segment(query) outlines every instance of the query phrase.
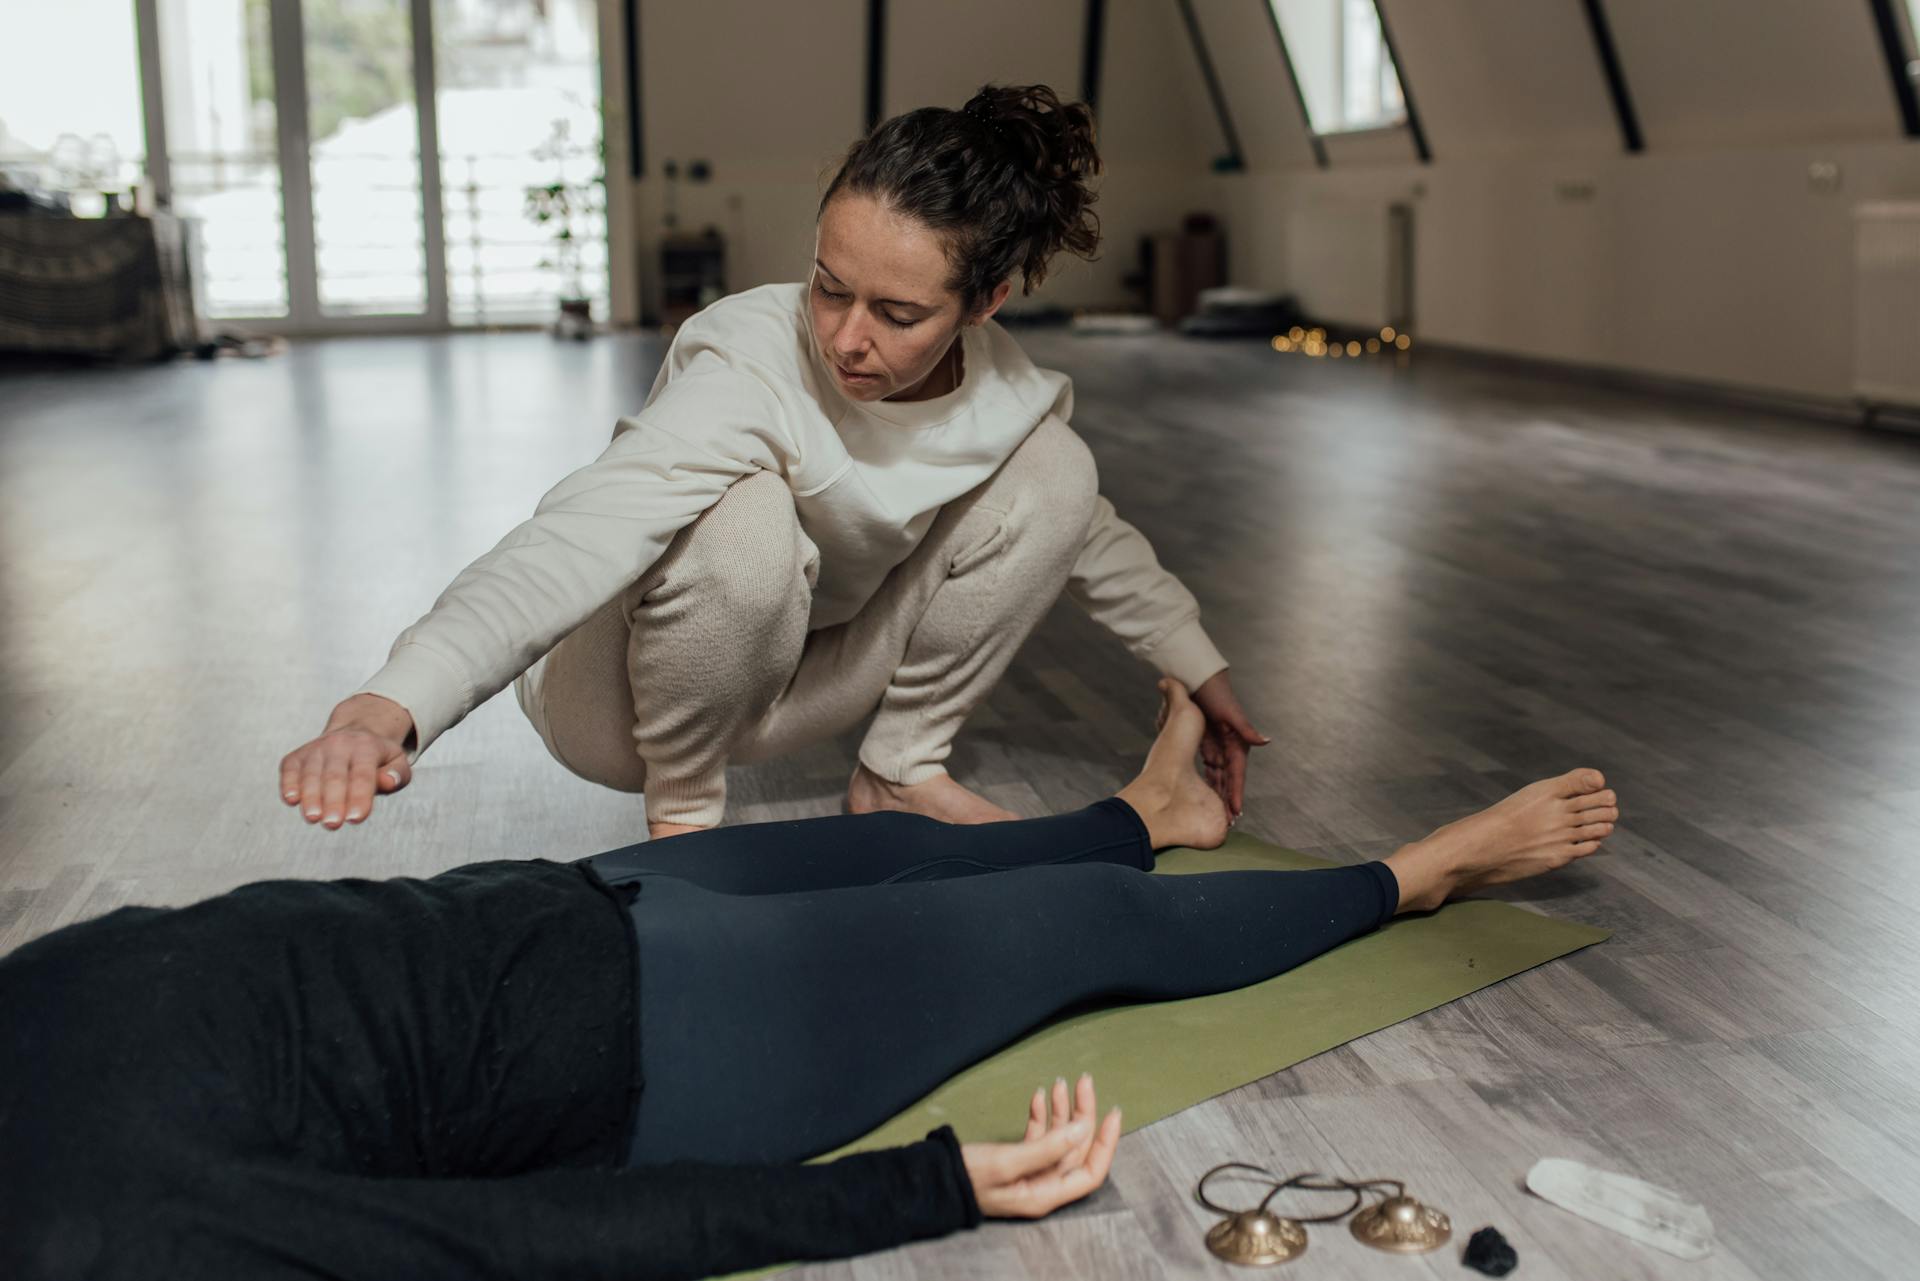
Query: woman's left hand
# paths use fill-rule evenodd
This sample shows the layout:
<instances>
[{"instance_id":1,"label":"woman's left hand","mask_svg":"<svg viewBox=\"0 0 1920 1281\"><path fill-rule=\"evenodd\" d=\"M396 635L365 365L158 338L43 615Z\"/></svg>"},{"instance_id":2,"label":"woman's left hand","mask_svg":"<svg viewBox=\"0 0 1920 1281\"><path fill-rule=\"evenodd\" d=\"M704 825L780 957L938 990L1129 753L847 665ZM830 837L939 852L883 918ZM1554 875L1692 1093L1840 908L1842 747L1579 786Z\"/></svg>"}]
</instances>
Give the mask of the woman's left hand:
<instances>
[{"instance_id":1,"label":"woman's left hand","mask_svg":"<svg viewBox=\"0 0 1920 1281\"><path fill-rule=\"evenodd\" d=\"M1192 692L1193 699L1206 715L1208 724L1201 748L1201 756L1208 780L1236 820L1241 815L1248 754L1252 748L1269 744L1272 740L1253 726L1232 690L1227 670L1223 669Z\"/></svg>"},{"instance_id":2,"label":"woman's left hand","mask_svg":"<svg viewBox=\"0 0 1920 1281\"><path fill-rule=\"evenodd\" d=\"M962 1153L978 1206L986 1218L1038 1218L1067 1203L1086 1197L1106 1180L1120 1137L1121 1117L1118 1107L1099 1120L1092 1078L1083 1074L1071 1091L1063 1078L1055 1082L1050 1097L1045 1089L1037 1090L1031 1100L1025 1135L1019 1143L966 1143Z\"/></svg>"}]
</instances>

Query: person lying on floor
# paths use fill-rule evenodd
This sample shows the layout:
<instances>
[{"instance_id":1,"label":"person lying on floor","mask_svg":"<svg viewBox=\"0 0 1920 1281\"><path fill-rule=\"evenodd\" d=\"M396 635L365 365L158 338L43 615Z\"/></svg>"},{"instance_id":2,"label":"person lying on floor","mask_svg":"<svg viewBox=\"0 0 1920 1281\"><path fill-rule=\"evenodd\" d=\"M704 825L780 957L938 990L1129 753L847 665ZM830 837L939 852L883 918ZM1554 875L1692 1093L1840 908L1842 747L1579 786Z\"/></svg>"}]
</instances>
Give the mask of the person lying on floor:
<instances>
[{"instance_id":1,"label":"person lying on floor","mask_svg":"<svg viewBox=\"0 0 1920 1281\"><path fill-rule=\"evenodd\" d=\"M425 879L260 882L186 908L129 907L52 932L0 961L0 1275L19 1281L89 1277L676 1278L870 1251L973 1226L984 1216L1038 1217L1102 1184L1121 1135L1118 1109L1098 1119L1092 1081L1035 1094L1021 1142L961 1144L948 1126L916 1143L803 1166L866 1133L953 1075L1070 1006L1096 999L1176 999L1258 983L1409 911L1433 910L1451 895L1540 873L1596 851L1619 815L1599 773L1586 768L1536 783L1375 863L1317 870L1150 876L1156 849L1220 844L1230 824L1223 800L1193 768L1207 719L1177 682L1162 681L1162 728L1140 775L1118 794L1074 814L993 825L949 825L917 815L879 814L722 828L563 863L537 860L476 863Z\"/></svg>"}]
</instances>

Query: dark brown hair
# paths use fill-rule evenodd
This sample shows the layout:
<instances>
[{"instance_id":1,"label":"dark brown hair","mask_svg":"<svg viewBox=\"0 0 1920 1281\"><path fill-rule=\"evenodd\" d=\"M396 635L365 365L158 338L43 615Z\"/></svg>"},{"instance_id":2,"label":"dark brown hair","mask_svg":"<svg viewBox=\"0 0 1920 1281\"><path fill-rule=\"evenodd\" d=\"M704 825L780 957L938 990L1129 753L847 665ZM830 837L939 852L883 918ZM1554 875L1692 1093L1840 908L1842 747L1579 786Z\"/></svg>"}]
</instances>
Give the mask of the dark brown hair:
<instances>
[{"instance_id":1,"label":"dark brown hair","mask_svg":"<svg viewBox=\"0 0 1920 1281\"><path fill-rule=\"evenodd\" d=\"M1062 103L1048 85L1001 86L987 84L960 110L928 106L888 119L851 146L819 205L821 214L837 193L869 195L942 236L952 270L947 286L961 295L968 315L983 306L998 284L1019 268L1027 295L1045 278L1049 260L1063 248L1091 261L1100 238L1099 221L1089 208L1097 198L1086 179L1100 172L1092 113L1084 103Z\"/></svg>"}]
</instances>

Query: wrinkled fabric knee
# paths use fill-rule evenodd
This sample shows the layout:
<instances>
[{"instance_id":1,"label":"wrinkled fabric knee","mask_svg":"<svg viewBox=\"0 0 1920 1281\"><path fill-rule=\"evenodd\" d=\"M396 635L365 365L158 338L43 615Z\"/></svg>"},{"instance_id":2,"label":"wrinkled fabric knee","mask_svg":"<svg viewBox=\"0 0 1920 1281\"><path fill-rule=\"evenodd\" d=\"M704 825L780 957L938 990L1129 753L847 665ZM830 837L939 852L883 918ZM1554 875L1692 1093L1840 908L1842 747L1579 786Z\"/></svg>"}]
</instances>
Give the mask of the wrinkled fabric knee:
<instances>
[{"instance_id":1,"label":"wrinkled fabric knee","mask_svg":"<svg viewBox=\"0 0 1920 1281\"><path fill-rule=\"evenodd\" d=\"M815 557L799 525L791 493L778 475L762 472L736 482L711 510L678 536L658 564L630 590L630 640L627 659L634 711L633 746L645 767L648 820L712 827L725 817L725 768L733 745L760 722L789 681L805 645Z\"/></svg>"}]
</instances>

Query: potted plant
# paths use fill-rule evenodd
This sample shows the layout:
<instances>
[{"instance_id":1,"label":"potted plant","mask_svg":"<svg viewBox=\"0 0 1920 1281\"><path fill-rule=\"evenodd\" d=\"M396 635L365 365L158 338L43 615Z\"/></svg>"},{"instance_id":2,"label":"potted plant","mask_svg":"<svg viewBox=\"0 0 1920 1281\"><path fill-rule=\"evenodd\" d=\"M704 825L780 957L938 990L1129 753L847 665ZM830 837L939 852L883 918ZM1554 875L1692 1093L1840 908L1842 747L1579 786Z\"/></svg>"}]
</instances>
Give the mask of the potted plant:
<instances>
[{"instance_id":1,"label":"potted plant","mask_svg":"<svg viewBox=\"0 0 1920 1281\"><path fill-rule=\"evenodd\" d=\"M564 163L571 149L568 144L569 122L563 118L555 120L547 142L534 152L536 158L555 161L555 181L525 188L525 215L538 226L548 229L553 247L551 256L541 259L540 267L558 272L562 287L553 331L556 336L585 340L594 331L590 298L586 296L582 278L580 246L574 232L576 215L586 213L592 185L568 182Z\"/></svg>"}]
</instances>

